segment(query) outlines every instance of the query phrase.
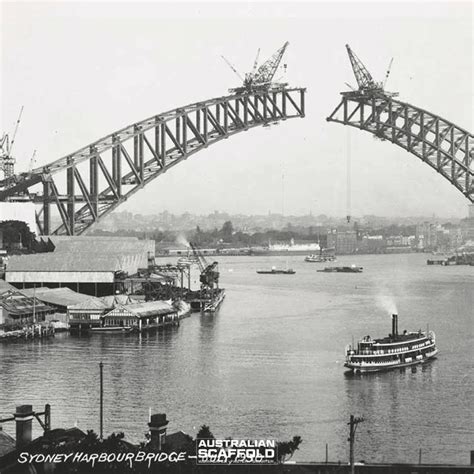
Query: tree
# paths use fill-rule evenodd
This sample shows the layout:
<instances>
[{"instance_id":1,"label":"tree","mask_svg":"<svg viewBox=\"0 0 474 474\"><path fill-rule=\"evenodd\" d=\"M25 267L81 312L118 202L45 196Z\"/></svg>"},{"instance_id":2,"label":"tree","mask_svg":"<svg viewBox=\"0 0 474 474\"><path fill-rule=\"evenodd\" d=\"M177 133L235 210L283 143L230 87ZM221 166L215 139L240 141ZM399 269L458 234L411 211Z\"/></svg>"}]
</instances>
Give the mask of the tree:
<instances>
[{"instance_id":1,"label":"tree","mask_svg":"<svg viewBox=\"0 0 474 474\"><path fill-rule=\"evenodd\" d=\"M220 232L224 241L226 242L230 242L232 240L232 236L234 231L231 221L225 221L223 225Z\"/></svg>"},{"instance_id":2,"label":"tree","mask_svg":"<svg viewBox=\"0 0 474 474\"><path fill-rule=\"evenodd\" d=\"M197 440L202 439L215 439L214 435L213 434L210 430L209 426L205 425L202 425L198 433L197 432L196 438Z\"/></svg>"},{"instance_id":3,"label":"tree","mask_svg":"<svg viewBox=\"0 0 474 474\"><path fill-rule=\"evenodd\" d=\"M294 436L292 440L287 442L278 442L277 445L278 462L283 463L289 460L299 448L300 443L301 444L302 440L300 436Z\"/></svg>"}]
</instances>

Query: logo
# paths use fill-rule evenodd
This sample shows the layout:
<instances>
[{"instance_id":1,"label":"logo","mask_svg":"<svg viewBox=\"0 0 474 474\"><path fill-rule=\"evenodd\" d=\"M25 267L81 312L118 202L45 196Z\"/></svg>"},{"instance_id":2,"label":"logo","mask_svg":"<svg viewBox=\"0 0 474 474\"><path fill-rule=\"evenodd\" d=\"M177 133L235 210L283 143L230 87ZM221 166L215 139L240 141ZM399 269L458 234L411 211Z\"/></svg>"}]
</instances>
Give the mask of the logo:
<instances>
[{"instance_id":1,"label":"logo","mask_svg":"<svg viewBox=\"0 0 474 474\"><path fill-rule=\"evenodd\" d=\"M263 439L200 439L196 441L197 464L277 464L277 448L275 440Z\"/></svg>"}]
</instances>

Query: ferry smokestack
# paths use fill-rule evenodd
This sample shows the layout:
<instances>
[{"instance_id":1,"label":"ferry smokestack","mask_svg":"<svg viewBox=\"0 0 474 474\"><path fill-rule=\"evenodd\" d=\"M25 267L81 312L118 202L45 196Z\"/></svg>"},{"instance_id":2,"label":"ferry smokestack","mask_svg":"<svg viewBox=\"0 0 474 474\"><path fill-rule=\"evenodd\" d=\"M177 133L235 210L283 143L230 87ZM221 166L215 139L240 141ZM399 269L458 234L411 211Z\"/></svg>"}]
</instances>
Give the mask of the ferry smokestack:
<instances>
[{"instance_id":1,"label":"ferry smokestack","mask_svg":"<svg viewBox=\"0 0 474 474\"><path fill-rule=\"evenodd\" d=\"M393 337L397 337L398 335L398 315L396 314L392 314L392 335Z\"/></svg>"}]
</instances>

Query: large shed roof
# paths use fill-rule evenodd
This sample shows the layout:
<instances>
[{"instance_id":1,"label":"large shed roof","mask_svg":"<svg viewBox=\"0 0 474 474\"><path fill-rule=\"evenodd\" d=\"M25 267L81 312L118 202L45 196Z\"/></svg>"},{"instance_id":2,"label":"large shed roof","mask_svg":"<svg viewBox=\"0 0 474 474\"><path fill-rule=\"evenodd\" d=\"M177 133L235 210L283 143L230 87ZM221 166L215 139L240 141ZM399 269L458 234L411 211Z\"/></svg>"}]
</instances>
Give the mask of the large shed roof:
<instances>
[{"instance_id":1,"label":"large shed roof","mask_svg":"<svg viewBox=\"0 0 474 474\"><path fill-rule=\"evenodd\" d=\"M15 291L16 289L16 288L9 284L9 283L2 279L0 279L0 295L8 291Z\"/></svg>"},{"instance_id":2,"label":"large shed roof","mask_svg":"<svg viewBox=\"0 0 474 474\"><path fill-rule=\"evenodd\" d=\"M88 301L92 298L91 296L76 292L71 289L66 287L60 288L51 288L43 287L41 288L18 290L23 294L27 296L34 296L41 301L57 306L68 307Z\"/></svg>"},{"instance_id":3,"label":"large shed roof","mask_svg":"<svg viewBox=\"0 0 474 474\"><path fill-rule=\"evenodd\" d=\"M115 255L94 255L92 259L85 256L79 259L77 254L72 254L64 252L50 252L36 254L12 256L7 263L7 272L13 272L17 271L22 272L46 272L50 271L59 272L113 272L121 270L121 264L119 256Z\"/></svg>"}]
</instances>

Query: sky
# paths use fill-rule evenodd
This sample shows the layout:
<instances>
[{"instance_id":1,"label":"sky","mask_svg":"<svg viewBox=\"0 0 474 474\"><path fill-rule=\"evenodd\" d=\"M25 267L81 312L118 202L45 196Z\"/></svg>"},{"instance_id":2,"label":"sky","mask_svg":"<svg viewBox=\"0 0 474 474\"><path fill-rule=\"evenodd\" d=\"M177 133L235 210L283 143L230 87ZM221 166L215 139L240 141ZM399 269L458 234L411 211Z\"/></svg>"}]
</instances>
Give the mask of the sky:
<instances>
[{"instance_id":1,"label":"sky","mask_svg":"<svg viewBox=\"0 0 474 474\"><path fill-rule=\"evenodd\" d=\"M33 150L37 150L35 167L48 163L138 120L191 103L225 95L229 87L239 86L239 80L221 58L224 54L242 74L250 70L258 47L264 60L288 40L286 81L293 86L307 87L306 116L266 128L256 128L209 147L155 180L118 208L136 213L183 212L206 214L215 210L247 214L281 213L347 215L347 148L350 140L351 166L351 214L397 216L467 216L467 200L457 189L416 157L390 143L378 141L368 133L325 121L340 100L339 93L355 82L345 48L348 42L377 80L383 80L390 58L394 58L386 89L400 92L400 99L437 114L472 132L473 128L473 9L472 2L266 2L183 3L137 2L1 2L1 131L12 132L21 105L25 107L15 146L18 173L28 169Z\"/></svg>"}]
</instances>

